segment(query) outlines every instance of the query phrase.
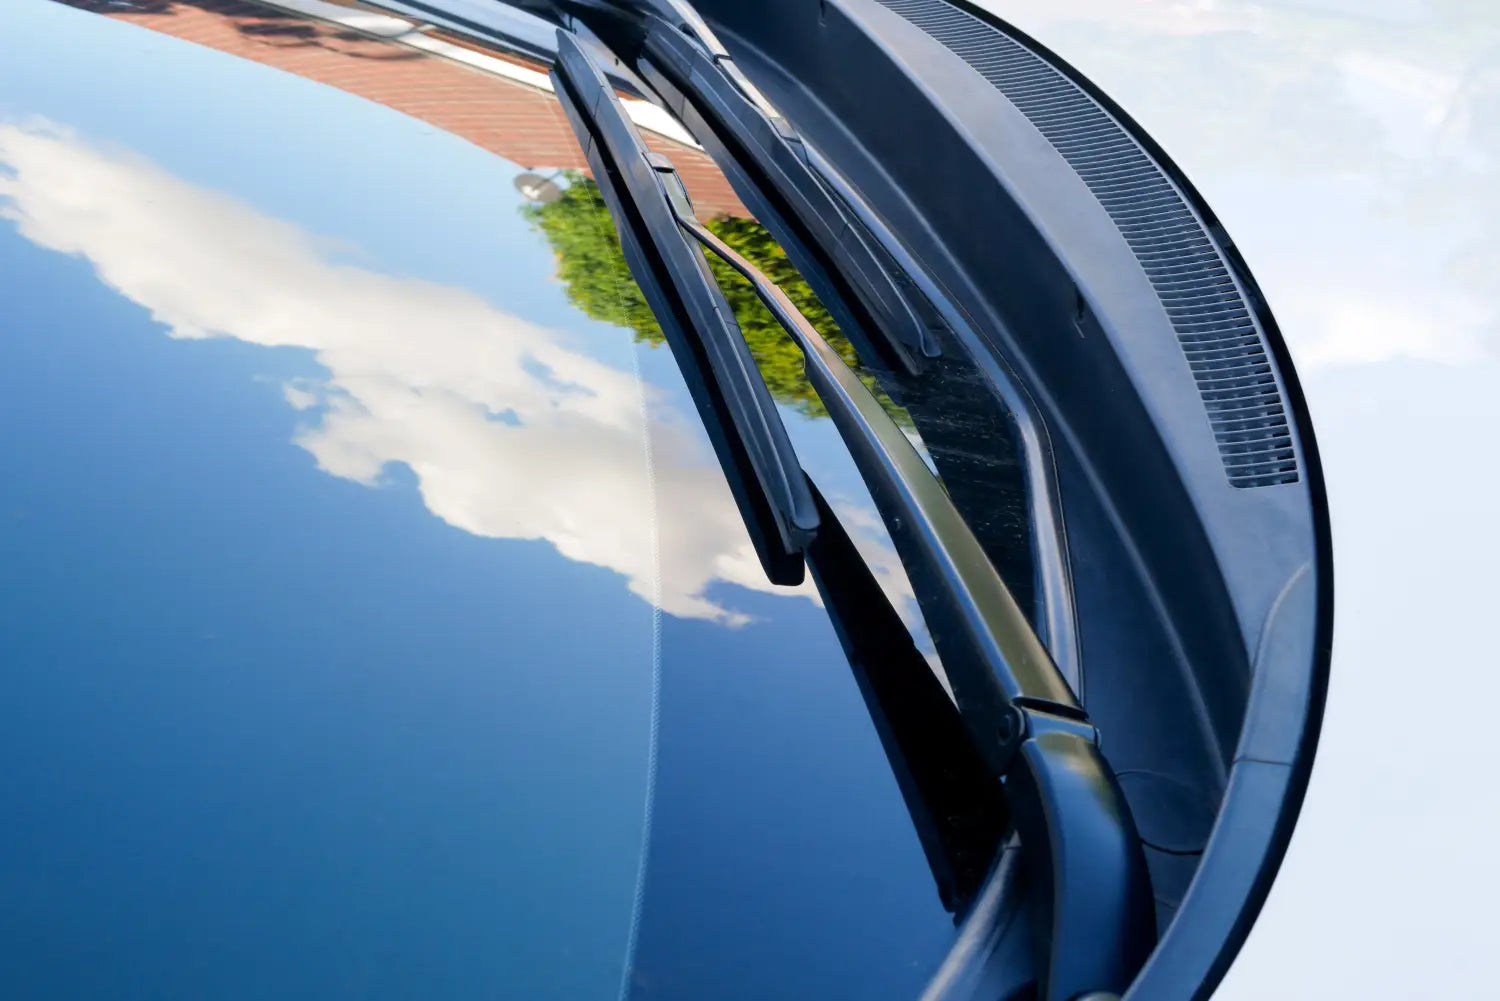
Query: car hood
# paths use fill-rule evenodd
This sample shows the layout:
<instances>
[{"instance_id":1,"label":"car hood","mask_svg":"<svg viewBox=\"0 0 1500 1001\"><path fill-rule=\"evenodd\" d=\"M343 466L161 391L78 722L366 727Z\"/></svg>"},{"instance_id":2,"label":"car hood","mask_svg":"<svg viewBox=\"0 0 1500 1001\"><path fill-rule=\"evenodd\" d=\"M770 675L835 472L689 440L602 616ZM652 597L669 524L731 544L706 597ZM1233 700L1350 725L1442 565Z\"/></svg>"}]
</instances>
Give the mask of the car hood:
<instances>
[{"instance_id":1,"label":"car hood","mask_svg":"<svg viewBox=\"0 0 1500 1001\"><path fill-rule=\"evenodd\" d=\"M986 0L984 7L1057 53L1123 108L1172 158L1219 218L1268 299L1305 391L1325 473L1333 536L1335 613L1330 690L1314 772L1288 854L1254 930L1215 997L1433 997L1487 992L1473 958L1488 951L1489 912L1500 869L1489 841L1496 820L1489 728L1415 722L1416 690L1429 682L1478 707L1500 693L1492 648L1493 568L1500 559L1493 438L1500 425L1500 323L1495 298L1500 224L1500 14L1491 5L1459 2L1113 2L1109 0Z\"/></svg>"}]
</instances>

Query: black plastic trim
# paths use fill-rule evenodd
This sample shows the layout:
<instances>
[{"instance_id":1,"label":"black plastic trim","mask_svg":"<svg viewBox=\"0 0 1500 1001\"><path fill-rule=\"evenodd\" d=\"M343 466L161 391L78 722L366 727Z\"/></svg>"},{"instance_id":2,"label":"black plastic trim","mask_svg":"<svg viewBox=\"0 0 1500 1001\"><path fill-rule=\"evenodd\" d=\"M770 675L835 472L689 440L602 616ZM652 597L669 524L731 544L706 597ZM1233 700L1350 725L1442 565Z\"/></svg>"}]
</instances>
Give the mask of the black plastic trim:
<instances>
[{"instance_id":1,"label":"black plastic trim","mask_svg":"<svg viewBox=\"0 0 1500 1001\"><path fill-rule=\"evenodd\" d=\"M1296 451L1282 407L1281 393L1255 318L1240 296L1210 304L1201 301L1205 291L1220 288L1235 277L1206 229L1172 180L1102 105L1049 62L987 21L941 0L877 0L949 48L985 78L1026 116L1081 178L1113 220L1153 286L1180 340L1218 444L1228 482L1242 488L1292 483L1299 477ZM1247 357L1265 368L1227 385L1221 377L1230 363L1195 353L1200 348L1247 342ZM1236 438L1232 443L1224 438L1229 412L1236 414Z\"/></svg>"}]
</instances>

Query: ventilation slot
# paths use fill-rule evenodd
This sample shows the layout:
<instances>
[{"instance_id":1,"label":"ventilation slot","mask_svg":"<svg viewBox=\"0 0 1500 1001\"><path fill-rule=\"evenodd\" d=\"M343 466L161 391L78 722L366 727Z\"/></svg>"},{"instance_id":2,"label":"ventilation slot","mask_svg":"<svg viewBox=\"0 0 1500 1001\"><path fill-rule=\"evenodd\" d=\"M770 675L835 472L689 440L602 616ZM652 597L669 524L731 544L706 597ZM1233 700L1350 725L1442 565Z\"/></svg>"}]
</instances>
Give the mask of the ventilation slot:
<instances>
[{"instance_id":1,"label":"ventilation slot","mask_svg":"<svg viewBox=\"0 0 1500 1001\"><path fill-rule=\"evenodd\" d=\"M974 68L1027 117L1088 186L1123 235L1163 304L1195 379L1231 485L1253 487L1295 482L1299 474L1289 423L1264 340L1219 249L1174 184L1121 125L1083 90L1041 57L981 19L938 0L878 0L930 35Z\"/></svg>"}]
</instances>

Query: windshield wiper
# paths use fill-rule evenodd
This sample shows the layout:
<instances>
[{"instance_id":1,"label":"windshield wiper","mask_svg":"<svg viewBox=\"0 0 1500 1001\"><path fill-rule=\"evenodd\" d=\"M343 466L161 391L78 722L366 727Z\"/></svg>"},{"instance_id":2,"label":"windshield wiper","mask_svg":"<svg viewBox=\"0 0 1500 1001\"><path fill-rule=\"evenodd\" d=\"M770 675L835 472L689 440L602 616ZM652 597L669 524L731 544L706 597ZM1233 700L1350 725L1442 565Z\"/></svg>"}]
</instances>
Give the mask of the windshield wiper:
<instances>
[{"instance_id":1,"label":"windshield wiper","mask_svg":"<svg viewBox=\"0 0 1500 1001\"><path fill-rule=\"evenodd\" d=\"M944 488L873 393L774 283L694 217L685 187L668 160L646 149L596 65L568 33L561 31L554 79L600 182L620 187L609 199L623 237L637 233L660 261L682 259L678 268L652 271L650 253L631 261L633 272L656 281L682 281L681 296L704 298L703 283L714 281L701 254L681 237L688 234L741 274L803 352L807 374L865 480L910 579L950 683L962 723L981 761L1003 786L1036 895L1033 911L1044 954L1039 961L1040 999L1063 1001L1094 990L1123 992L1155 942L1154 904L1139 840L1126 801L1100 749L1097 731ZM710 336L738 335L721 313L718 323L693 324L687 328ZM780 469L807 487L788 443ZM741 380L747 370L737 367L730 375ZM757 371L748 374L764 390Z\"/></svg>"},{"instance_id":2,"label":"windshield wiper","mask_svg":"<svg viewBox=\"0 0 1500 1001\"><path fill-rule=\"evenodd\" d=\"M585 151L599 189L618 224L624 256L659 321L703 419L768 578L778 584L800 584L804 573L802 552L818 528L818 514L803 473L769 393L727 303L700 251L682 238L670 207L657 194L661 159L647 151L602 72L568 34L560 31L559 63L552 71L556 92Z\"/></svg>"}]
</instances>

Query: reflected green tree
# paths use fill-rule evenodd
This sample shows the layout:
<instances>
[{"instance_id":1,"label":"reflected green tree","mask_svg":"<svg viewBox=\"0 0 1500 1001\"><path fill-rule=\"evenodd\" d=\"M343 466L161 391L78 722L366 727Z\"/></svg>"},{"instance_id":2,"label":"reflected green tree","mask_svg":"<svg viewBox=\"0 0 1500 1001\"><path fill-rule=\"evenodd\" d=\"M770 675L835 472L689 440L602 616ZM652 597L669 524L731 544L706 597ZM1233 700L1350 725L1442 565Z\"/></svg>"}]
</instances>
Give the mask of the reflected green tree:
<instances>
[{"instance_id":1,"label":"reflected green tree","mask_svg":"<svg viewBox=\"0 0 1500 1001\"><path fill-rule=\"evenodd\" d=\"M532 225L546 236L557 257L557 273L570 301L590 317L630 329L638 341L656 345L664 342L664 334L625 262L611 216L595 183L579 171L569 171L561 197L551 203L527 205L522 210ZM801 352L754 293L748 282L712 255L707 258L773 397L809 416L826 416L825 409L805 377ZM774 281L845 360L858 367L857 356L824 307L765 228L751 218L721 217L706 221L707 227Z\"/></svg>"}]
</instances>

